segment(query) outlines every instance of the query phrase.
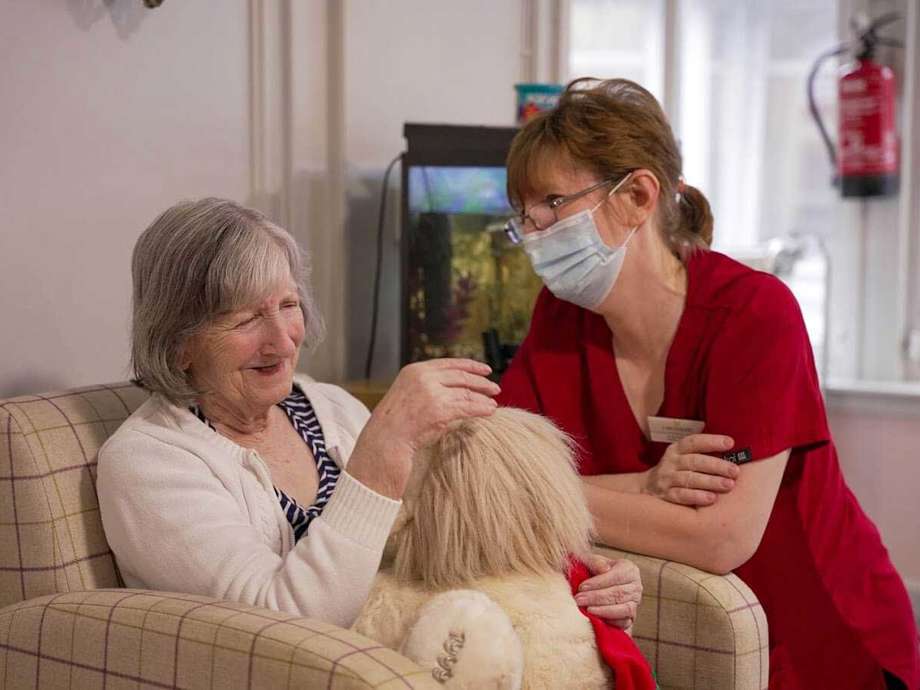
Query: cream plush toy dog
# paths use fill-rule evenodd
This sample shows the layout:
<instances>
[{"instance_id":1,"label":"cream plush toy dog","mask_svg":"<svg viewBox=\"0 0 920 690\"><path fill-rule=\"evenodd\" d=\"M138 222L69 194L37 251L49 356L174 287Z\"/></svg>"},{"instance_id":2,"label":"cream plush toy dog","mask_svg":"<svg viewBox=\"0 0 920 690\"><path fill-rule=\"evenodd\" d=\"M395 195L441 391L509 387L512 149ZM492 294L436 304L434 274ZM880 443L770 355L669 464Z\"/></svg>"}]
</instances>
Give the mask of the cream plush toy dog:
<instances>
[{"instance_id":1,"label":"cream plush toy dog","mask_svg":"<svg viewBox=\"0 0 920 690\"><path fill-rule=\"evenodd\" d=\"M385 565L354 628L361 633L399 651L431 670L434 677L450 688L609 689L613 676L598 652L591 623L577 608L565 572L569 556L587 554L590 546L591 521L575 468L570 440L547 419L521 410L501 408L488 418L466 420L452 427L438 442L418 454L402 512L391 535Z\"/></svg>"}]
</instances>

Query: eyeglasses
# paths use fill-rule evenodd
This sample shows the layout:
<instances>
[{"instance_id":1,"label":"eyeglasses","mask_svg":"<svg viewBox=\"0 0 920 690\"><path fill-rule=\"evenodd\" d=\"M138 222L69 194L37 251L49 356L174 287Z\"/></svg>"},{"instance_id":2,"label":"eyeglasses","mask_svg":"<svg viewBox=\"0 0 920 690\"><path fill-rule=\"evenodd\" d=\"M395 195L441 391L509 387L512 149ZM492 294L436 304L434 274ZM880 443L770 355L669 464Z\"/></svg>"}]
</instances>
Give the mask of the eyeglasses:
<instances>
[{"instance_id":1,"label":"eyeglasses","mask_svg":"<svg viewBox=\"0 0 920 690\"><path fill-rule=\"evenodd\" d=\"M612 192L621 186L631 175L633 171L629 171L617 183L614 178L609 178L573 194L554 198L534 205L528 213L522 213L509 219L504 227L504 231L510 242L517 245L521 243L526 232L532 230L541 231L559 221L558 209L583 197L597 190L616 183Z\"/></svg>"}]
</instances>

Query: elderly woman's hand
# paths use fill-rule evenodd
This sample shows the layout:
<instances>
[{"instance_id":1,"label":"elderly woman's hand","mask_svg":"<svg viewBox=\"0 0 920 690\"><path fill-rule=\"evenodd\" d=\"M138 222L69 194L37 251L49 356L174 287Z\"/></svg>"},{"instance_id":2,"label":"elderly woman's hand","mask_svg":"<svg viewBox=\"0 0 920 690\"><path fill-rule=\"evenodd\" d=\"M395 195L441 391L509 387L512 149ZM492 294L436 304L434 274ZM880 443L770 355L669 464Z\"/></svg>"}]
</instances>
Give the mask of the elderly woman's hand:
<instances>
[{"instance_id":1,"label":"elderly woman's hand","mask_svg":"<svg viewBox=\"0 0 920 690\"><path fill-rule=\"evenodd\" d=\"M412 457L417 450L437 438L451 422L465 418L491 415L498 405L492 398L501 391L498 385L485 377L492 371L489 366L473 360L445 358L414 363L403 368L387 393L374 410L359 438L348 465L348 473L375 491L394 498L401 497L411 471Z\"/></svg>"},{"instance_id":2,"label":"elderly woman's hand","mask_svg":"<svg viewBox=\"0 0 920 690\"><path fill-rule=\"evenodd\" d=\"M668 447L658 464L645 472L643 492L673 503L689 506L704 506L713 504L717 499L718 495L732 490L740 473L737 465L708 453L722 453L731 448L734 442L730 437L711 434L694 434L686 437Z\"/></svg>"},{"instance_id":3,"label":"elderly woman's hand","mask_svg":"<svg viewBox=\"0 0 920 690\"><path fill-rule=\"evenodd\" d=\"M582 582L575 597L576 603L614 626L622 629L630 635L643 592L639 568L629 560L621 559L613 560L598 554L592 554L583 561L594 576Z\"/></svg>"}]
</instances>

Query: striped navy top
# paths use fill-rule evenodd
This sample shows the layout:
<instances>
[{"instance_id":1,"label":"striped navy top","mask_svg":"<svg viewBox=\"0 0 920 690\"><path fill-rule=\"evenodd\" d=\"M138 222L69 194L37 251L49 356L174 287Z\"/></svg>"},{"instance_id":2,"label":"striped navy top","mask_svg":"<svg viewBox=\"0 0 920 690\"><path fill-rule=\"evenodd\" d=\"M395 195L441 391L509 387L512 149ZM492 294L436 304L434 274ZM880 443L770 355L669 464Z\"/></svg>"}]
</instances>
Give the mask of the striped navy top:
<instances>
[{"instance_id":1,"label":"striped navy top","mask_svg":"<svg viewBox=\"0 0 920 690\"><path fill-rule=\"evenodd\" d=\"M307 532L312 521L320 515L334 492L341 470L327 454L323 433L311 404L301 389L295 383L290 395L278 404L285 413L293 426L310 449L315 460L318 474L318 487L316 497L312 505L304 508L278 488L274 487L275 494L285 515L293 530L295 543ZM216 432L215 428L205 416L197 404L188 408L203 422Z\"/></svg>"}]
</instances>

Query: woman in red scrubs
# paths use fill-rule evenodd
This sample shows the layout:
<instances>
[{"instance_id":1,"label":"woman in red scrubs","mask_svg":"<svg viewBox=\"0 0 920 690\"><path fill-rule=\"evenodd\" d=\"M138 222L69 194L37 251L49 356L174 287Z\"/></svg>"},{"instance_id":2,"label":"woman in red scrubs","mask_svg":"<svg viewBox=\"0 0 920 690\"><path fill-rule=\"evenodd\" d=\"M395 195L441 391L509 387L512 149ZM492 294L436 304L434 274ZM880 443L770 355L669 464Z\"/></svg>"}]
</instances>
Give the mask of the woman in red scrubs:
<instances>
[{"instance_id":1,"label":"woman in red scrubs","mask_svg":"<svg viewBox=\"0 0 920 690\"><path fill-rule=\"evenodd\" d=\"M601 541L616 547L683 562L716 573L736 572L756 593L767 615L770 635L770 689L920 688L918 637L907 594L877 531L844 482L828 426L809 341L796 300L780 281L709 250L713 223L708 203L699 191L682 183L680 153L661 107L645 89L626 80L570 84L556 109L529 122L515 138L508 160L509 195L520 214L508 225L509 236L520 242L546 286L537 300L530 331L504 378L499 402L547 414L580 443L584 484Z\"/></svg>"}]
</instances>

